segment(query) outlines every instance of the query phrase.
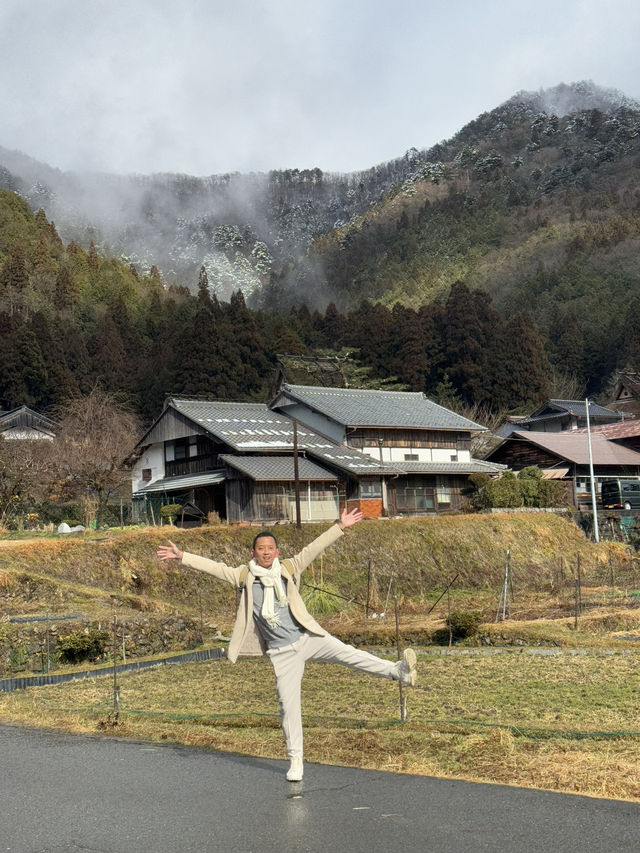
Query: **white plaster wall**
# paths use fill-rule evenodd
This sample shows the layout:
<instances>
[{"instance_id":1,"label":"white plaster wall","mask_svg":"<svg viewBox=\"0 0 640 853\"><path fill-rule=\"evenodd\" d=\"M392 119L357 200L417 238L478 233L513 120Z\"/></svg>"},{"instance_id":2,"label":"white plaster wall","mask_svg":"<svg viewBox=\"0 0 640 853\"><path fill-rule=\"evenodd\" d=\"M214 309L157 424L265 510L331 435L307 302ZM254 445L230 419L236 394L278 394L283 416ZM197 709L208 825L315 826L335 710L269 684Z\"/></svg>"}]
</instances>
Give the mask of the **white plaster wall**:
<instances>
[{"instance_id":1,"label":"white plaster wall","mask_svg":"<svg viewBox=\"0 0 640 853\"><path fill-rule=\"evenodd\" d=\"M148 485L152 482L164 476L164 464L163 443L158 443L151 446L147 449L136 463L132 470L132 490L134 493ZM145 482L142 478L142 470L151 468L151 480Z\"/></svg>"},{"instance_id":2,"label":"white plaster wall","mask_svg":"<svg viewBox=\"0 0 640 853\"><path fill-rule=\"evenodd\" d=\"M405 461L405 455L417 455L417 459L411 461L424 462L450 462L455 455L453 461L462 462L469 462L471 458L470 450L462 450L456 451L450 448L422 448L390 447L382 447L382 462L401 462ZM380 449L376 446L363 447L363 452L370 456L377 461L380 461Z\"/></svg>"}]
</instances>

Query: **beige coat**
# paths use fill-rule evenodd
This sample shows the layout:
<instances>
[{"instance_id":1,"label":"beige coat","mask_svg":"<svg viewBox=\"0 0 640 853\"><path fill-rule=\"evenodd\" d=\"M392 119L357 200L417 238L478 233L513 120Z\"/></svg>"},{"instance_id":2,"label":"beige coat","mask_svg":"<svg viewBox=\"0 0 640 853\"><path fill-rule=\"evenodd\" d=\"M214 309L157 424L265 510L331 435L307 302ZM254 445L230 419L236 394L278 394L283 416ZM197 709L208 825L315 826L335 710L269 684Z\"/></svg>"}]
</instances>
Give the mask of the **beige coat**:
<instances>
[{"instance_id":1,"label":"beige coat","mask_svg":"<svg viewBox=\"0 0 640 853\"><path fill-rule=\"evenodd\" d=\"M258 656L265 653L266 648L253 619L252 581L242 583L247 577L247 565L233 567L200 556L184 552L182 560L183 565L205 572L230 583L242 591L228 651L228 659L235 662L240 654ZM291 612L297 621L312 635L326 636L327 632L318 624L308 612L299 591L301 574L314 559L343 535L342 529L336 524L319 536L292 558L281 561L282 574L286 581L286 590Z\"/></svg>"}]
</instances>

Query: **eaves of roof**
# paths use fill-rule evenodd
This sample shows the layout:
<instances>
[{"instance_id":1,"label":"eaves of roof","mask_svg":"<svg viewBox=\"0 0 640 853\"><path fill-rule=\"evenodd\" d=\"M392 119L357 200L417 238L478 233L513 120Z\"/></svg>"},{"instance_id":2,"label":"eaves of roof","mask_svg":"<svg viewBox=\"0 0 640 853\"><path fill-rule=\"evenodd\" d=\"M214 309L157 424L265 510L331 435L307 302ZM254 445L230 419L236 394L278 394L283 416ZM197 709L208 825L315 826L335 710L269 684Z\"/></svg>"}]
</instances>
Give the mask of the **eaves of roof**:
<instances>
[{"instance_id":1,"label":"eaves of roof","mask_svg":"<svg viewBox=\"0 0 640 853\"><path fill-rule=\"evenodd\" d=\"M580 465L589 464L590 459L589 454L588 437L585 432L569 431L557 433L550 433L526 431L515 432L500 445L501 448L506 442L519 441L528 442L566 460ZM640 453L609 440L603 435L599 433L591 434L591 446L593 463L599 466L640 466Z\"/></svg>"},{"instance_id":2,"label":"eaves of roof","mask_svg":"<svg viewBox=\"0 0 640 853\"><path fill-rule=\"evenodd\" d=\"M143 488L138 490L134 496L147 494L148 493L177 492L188 491L190 489L222 482L225 478L224 470L221 469L202 473L190 475L184 475L172 477L164 477L150 483Z\"/></svg>"},{"instance_id":3,"label":"eaves of roof","mask_svg":"<svg viewBox=\"0 0 640 853\"><path fill-rule=\"evenodd\" d=\"M226 454L219 457L225 464L245 474L255 481L278 481L293 482L295 478L294 457L290 455L286 456L237 456ZM298 476L301 481L334 481L339 478L332 472L304 457L298 457Z\"/></svg>"}]
</instances>

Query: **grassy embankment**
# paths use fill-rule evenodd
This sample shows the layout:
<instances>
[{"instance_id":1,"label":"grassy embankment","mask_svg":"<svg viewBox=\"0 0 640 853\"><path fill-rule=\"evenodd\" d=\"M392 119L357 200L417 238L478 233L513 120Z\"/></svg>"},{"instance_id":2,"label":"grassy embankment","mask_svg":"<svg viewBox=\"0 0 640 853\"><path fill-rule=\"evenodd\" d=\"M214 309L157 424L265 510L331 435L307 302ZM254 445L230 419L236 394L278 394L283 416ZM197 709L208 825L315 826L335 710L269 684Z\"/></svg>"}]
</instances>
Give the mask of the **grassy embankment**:
<instances>
[{"instance_id":1,"label":"grassy embankment","mask_svg":"<svg viewBox=\"0 0 640 853\"><path fill-rule=\"evenodd\" d=\"M502 654L420 654L420 688L408 695L409 722L399 725L397 687L334 667L310 666L303 690L308 760L505 783L640 800L639 654L634 643L619 637L639 635L638 568L621 545L590 545L570 522L551 516L523 516L463 517L359 524L310 570L309 582L365 602L368 560L373 561L372 606L380 612L386 602L390 572L396 577L401 629L406 641L424 637L442 625L448 608L479 610L487 621L481 631L495 641L562 647L552 656L512 650ZM117 727L108 716L114 704L109 678L0 695L0 718L7 721L93 732L106 729L120 735L171 741L271 757L284 757L271 671L266 661L246 660L234 666L225 661L175 667L119 677L122 702ZM118 612L154 614L177 609L194 614L199 596L213 621L226 631L233 620L233 591L214 581L154 561L153 552L168 531L149 530L93 542L70 541L29 544L1 555L1 582L12 598L3 598L12 613L83 607L95 616ZM169 531L182 547L236 563L256 531L252 529L212 528L189 532ZM363 606L335 599L338 610L321 618L338 634L385 643L393 638L393 619L363 622ZM514 578L509 621L494 623L508 547ZM290 553L322 528L278 528L283 552ZM574 630L573 580L580 556L584 609ZM427 619L424 614L456 572L459 581ZM588 649L582 654L570 654L573 647Z\"/></svg>"}]
</instances>

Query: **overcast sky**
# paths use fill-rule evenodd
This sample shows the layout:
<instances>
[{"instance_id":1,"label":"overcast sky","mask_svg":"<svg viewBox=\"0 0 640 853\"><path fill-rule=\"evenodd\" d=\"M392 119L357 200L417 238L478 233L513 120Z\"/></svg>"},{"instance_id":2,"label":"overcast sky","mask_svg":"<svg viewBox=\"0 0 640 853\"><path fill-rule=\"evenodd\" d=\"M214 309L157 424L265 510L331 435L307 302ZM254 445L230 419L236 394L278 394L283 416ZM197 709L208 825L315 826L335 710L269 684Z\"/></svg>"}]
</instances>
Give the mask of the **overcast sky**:
<instances>
[{"instance_id":1,"label":"overcast sky","mask_svg":"<svg viewBox=\"0 0 640 853\"><path fill-rule=\"evenodd\" d=\"M126 173L167 171L203 175L233 171L264 171L274 168L320 168L326 171L354 171L400 156L410 147L425 148L449 137L480 113L494 108L520 90L535 90L587 78L640 100L640 3L636 0L342 0L29 0L0 0L0 145L21 151L61 169L85 169Z\"/></svg>"}]
</instances>

